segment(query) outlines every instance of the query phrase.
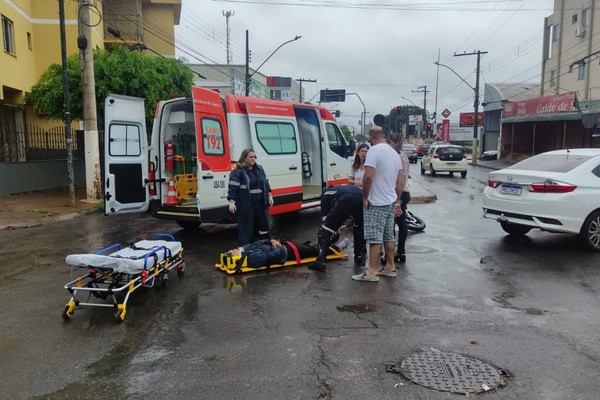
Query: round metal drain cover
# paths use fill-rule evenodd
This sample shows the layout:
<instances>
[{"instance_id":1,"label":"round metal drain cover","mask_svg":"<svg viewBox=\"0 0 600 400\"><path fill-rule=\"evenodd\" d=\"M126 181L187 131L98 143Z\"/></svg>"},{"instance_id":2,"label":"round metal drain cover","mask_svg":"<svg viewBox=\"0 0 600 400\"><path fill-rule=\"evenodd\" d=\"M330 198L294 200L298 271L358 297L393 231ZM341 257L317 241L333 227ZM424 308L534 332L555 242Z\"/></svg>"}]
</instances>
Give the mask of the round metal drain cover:
<instances>
[{"instance_id":1,"label":"round metal drain cover","mask_svg":"<svg viewBox=\"0 0 600 400\"><path fill-rule=\"evenodd\" d=\"M415 354L403 360L396 372L400 372L403 376L417 384L437 390L461 394L485 392L496 388L501 382L503 373L496 368L481 361L454 353L435 350L432 349Z\"/></svg>"}]
</instances>

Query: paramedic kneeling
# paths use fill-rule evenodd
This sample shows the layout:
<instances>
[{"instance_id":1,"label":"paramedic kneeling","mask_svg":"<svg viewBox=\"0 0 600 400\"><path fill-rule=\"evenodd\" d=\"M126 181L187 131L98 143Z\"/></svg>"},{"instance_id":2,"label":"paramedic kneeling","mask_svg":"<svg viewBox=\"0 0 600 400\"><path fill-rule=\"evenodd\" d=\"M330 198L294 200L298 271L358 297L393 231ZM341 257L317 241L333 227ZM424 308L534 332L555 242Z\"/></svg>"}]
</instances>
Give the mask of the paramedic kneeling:
<instances>
[{"instance_id":1,"label":"paramedic kneeling","mask_svg":"<svg viewBox=\"0 0 600 400\"><path fill-rule=\"evenodd\" d=\"M229 211L236 216L238 227L238 239L240 246L253 242L255 232L258 231L259 238L266 239L271 237L269 207L273 205L273 199L269 183L263 168L256 163L256 154L253 149L244 149L237 163L237 167L230 174L228 189Z\"/></svg>"},{"instance_id":2,"label":"paramedic kneeling","mask_svg":"<svg viewBox=\"0 0 600 400\"><path fill-rule=\"evenodd\" d=\"M318 236L319 252L317 259L314 263L309 264L309 269L320 271L326 271L326 256L328 247L337 240L338 235L337 231L348 217L353 216L354 252L354 261L361 264L364 260L365 244L364 238L363 215L362 190L359 186L349 185L339 185L327 189L323 194L321 202L321 212L323 223L319 230Z\"/></svg>"}]
</instances>

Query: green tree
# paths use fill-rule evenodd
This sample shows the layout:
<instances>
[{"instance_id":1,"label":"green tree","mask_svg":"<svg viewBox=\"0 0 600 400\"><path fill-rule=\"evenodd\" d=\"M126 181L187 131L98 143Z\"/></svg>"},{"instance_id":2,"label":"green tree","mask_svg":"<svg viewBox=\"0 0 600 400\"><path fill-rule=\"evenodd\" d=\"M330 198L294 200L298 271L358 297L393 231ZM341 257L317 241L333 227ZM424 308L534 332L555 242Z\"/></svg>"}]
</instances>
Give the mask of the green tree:
<instances>
[{"instance_id":1,"label":"green tree","mask_svg":"<svg viewBox=\"0 0 600 400\"><path fill-rule=\"evenodd\" d=\"M98 119L102 119L104 111L104 99L110 93L146 98L145 106L146 118L149 128L153 118L157 102L172 97L190 95L193 81L192 72L182 61L131 51L126 46L116 46L112 51L94 50L94 73ZM48 113L50 119L64 121L62 67L58 64L52 64L43 73L26 96L26 101L32 103L35 107ZM71 108L70 115L73 120L83 120L83 104L81 67L78 54L74 54L67 59L68 69L69 92Z\"/></svg>"},{"instance_id":2,"label":"green tree","mask_svg":"<svg viewBox=\"0 0 600 400\"><path fill-rule=\"evenodd\" d=\"M346 125L342 125L341 128L342 133L346 140L351 140L352 138L352 133L350 129Z\"/></svg>"}]
</instances>

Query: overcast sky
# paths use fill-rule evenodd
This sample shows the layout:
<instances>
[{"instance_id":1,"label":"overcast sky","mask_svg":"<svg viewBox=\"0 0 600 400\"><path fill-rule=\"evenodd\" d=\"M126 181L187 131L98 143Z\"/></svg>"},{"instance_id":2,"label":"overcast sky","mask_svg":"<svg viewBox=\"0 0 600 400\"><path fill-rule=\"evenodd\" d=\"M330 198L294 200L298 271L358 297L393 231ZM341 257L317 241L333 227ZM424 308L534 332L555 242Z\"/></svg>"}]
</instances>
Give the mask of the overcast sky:
<instances>
[{"instance_id":1,"label":"overcast sky","mask_svg":"<svg viewBox=\"0 0 600 400\"><path fill-rule=\"evenodd\" d=\"M252 55L251 67L257 68L280 44L299 35L303 38L283 46L259 71L265 75L309 79L316 79L316 83L303 83L306 99L315 96L313 102L318 101L318 92L323 89L345 89L347 93L357 93L366 105L368 123L376 113L388 114L393 106L413 103L423 107L424 95L419 87L427 86L427 109L432 113L437 110L439 123L441 111L447 108L452 112L451 121L457 120L460 112L473 112L474 91L448 69L440 67L436 102L436 81L438 50L441 63L450 67L474 88L477 56L453 56L478 51L488 51L481 59L480 95L483 102L484 83L540 82L544 18L554 12L552 0L335 0L184 0L180 24L176 29L177 54L193 63L226 63L226 20L222 13L229 10L235 13L230 19L233 64L245 64L245 31L249 30ZM324 103L329 109L342 111L341 122L358 128L363 107L358 97L350 95L344 103Z\"/></svg>"}]
</instances>

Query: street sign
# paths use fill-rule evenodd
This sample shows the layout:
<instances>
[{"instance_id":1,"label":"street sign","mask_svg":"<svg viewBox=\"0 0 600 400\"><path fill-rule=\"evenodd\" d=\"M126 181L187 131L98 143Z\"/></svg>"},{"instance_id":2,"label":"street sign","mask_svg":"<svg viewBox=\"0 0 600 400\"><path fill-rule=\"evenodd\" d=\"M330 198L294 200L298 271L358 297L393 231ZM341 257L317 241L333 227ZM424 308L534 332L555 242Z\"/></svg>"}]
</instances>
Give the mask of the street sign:
<instances>
[{"instance_id":1,"label":"street sign","mask_svg":"<svg viewBox=\"0 0 600 400\"><path fill-rule=\"evenodd\" d=\"M345 102L345 89L337 90L326 89L320 91L320 101L321 103L326 102Z\"/></svg>"},{"instance_id":2,"label":"street sign","mask_svg":"<svg viewBox=\"0 0 600 400\"><path fill-rule=\"evenodd\" d=\"M451 113L448 109L444 109L442 112L442 115L445 117L443 118L448 118L451 114Z\"/></svg>"},{"instance_id":3,"label":"street sign","mask_svg":"<svg viewBox=\"0 0 600 400\"><path fill-rule=\"evenodd\" d=\"M460 127L473 127L474 125L475 120L475 116L473 112L469 112L467 113L460 113L459 124ZM484 119L484 117L483 113L478 113L478 125L483 125Z\"/></svg>"}]
</instances>

